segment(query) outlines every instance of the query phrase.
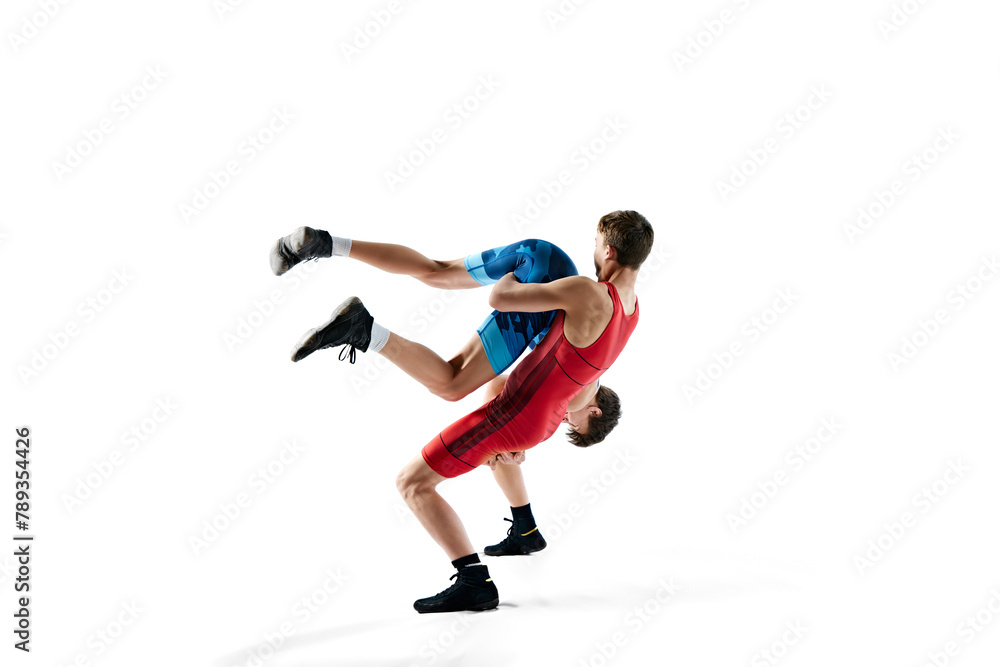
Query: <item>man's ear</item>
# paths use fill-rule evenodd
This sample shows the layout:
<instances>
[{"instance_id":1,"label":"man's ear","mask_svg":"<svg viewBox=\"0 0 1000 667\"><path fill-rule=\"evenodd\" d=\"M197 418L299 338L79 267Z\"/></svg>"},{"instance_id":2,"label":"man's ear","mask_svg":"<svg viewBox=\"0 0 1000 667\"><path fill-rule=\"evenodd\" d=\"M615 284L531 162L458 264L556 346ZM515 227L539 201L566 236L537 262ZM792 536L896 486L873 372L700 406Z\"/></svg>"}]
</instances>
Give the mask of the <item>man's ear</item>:
<instances>
[{"instance_id":1,"label":"man's ear","mask_svg":"<svg viewBox=\"0 0 1000 667\"><path fill-rule=\"evenodd\" d=\"M589 406L588 409L589 413L594 417L601 417L602 413L601 409L597 406Z\"/></svg>"}]
</instances>

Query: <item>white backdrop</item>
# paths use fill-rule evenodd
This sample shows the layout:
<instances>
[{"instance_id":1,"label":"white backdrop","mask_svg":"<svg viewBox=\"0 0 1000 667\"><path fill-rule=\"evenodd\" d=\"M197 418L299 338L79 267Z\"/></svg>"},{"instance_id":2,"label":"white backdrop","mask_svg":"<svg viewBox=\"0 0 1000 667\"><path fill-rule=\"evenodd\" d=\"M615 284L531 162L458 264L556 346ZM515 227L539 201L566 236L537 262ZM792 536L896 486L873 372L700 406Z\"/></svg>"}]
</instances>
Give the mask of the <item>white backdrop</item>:
<instances>
[{"instance_id":1,"label":"white backdrop","mask_svg":"<svg viewBox=\"0 0 1000 667\"><path fill-rule=\"evenodd\" d=\"M1000 652L1000 540L997 536L998 260L996 177L1000 6L989 2L718 0L709 2L347 3L204 0L166 3L12 0L3 6L0 279L2 283L4 472L3 665L703 665L993 665ZM626 416L612 438L591 450L576 450L559 434L528 453L525 468L533 507L550 547L531 558L489 560L502 600L495 613L418 616L410 603L444 588L452 567L397 497L394 475L440 429L478 404L479 395L446 404L368 354L351 367L330 351L292 365L290 347L347 295L360 295L380 322L449 355L488 313L486 289L450 294L343 259L309 264L280 279L269 274L267 251L276 238L305 223L348 237L405 243L443 260L527 237L543 237L564 247L588 275L596 219L619 207L641 211L656 229L655 250L640 277L641 325L606 381L621 393ZM15 427L31 427L31 654L13 649ZM507 504L484 468L443 486L479 549L504 537Z\"/></svg>"}]
</instances>

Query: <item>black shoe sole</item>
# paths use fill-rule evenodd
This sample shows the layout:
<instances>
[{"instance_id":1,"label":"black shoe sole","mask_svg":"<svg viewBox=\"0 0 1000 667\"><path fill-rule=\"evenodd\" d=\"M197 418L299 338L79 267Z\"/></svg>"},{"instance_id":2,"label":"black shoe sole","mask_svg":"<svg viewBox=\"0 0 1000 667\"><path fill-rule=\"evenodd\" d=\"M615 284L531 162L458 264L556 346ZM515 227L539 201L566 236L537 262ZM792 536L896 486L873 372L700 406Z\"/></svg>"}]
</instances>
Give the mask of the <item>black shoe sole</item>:
<instances>
[{"instance_id":1,"label":"black shoe sole","mask_svg":"<svg viewBox=\"0 0 1000 667\"><path fill-rule=\"evenodd\" d=\"M516 555L529 555L545 549L547 544L539 533L535 540L535 546L520 544L515 545L519 551L500 551L494 548L501 545L491 545L485 548L483 553L488 556L495 556L493 557ZM540 540L541 544L537 545Z\"/></svg>"},{"instance_id":2,"label":"black shoe sole","mask_svg":"<svg viewBox=\"0 0 1000 667\"><path fill-rule=\"evenodd\" d=\"M469 611L483 611L493 609L497 607L499 603L499 599L498 598L473 606Z\"/></svg>"},{"instance_id":3,"label":"black shoe sole","mask_svg":"<svg viewBox=\"0 0 1000 667\"><path fill-rule=\"evenodd\" d=\"M496 599L474 605L470 607L461 609L450 609L446 610L442 609L430 609L422 610L414 606L414 609L419 613L452 613L460 611L484 611L497 608L499 602L499 598L494 598Z\"/></svg>"},{"instance_id":4,"label":"black shoe sole","mask_svg":"<svg viewBox=\"0 0 1000 667\"><path fill-rule=\"evenodd\" d=\"M546 547L544 546L534 549L530 549L522 548L520 551L514 552L491 553L490 551L484 550L484 555L493 557L508 556L519 556L530 555L542 550Z\"/></svg>"},{"instance_id":5,"label":"black shoe sole","mask_svg":"<svg viewBox=\"0 0 1000 667\"><path fill-rule=\"evenodd\" d=\"M361 300L355 296L347 299L338 306L333 312L329 320L320 326L306 332L302 338L293 348L290 355L293 362L297 362L313 353L317 350L322 337L319 333L356 304L361 304Z\"/></svg>"}]
</instances>

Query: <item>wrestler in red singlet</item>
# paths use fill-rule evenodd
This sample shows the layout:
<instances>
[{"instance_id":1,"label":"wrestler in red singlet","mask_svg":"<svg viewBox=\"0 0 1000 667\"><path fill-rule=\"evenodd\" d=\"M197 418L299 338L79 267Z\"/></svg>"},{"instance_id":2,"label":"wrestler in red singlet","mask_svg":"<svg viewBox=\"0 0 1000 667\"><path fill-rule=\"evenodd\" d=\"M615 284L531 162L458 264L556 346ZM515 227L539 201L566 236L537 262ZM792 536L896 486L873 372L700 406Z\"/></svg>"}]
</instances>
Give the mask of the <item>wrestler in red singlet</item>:
<instances>
[{"instance_id":1,"label":"wrestler in red singlet","mask_svg":"<svg viewBox=\"0 0 1000 667\"><path fill-rule=\"evenodd\" d=\"M423 458L434 471L445 477L455 477L472 470L500 452L523 451L544 441L554 434L566 413L569 402L586 386L602 375L611 366L626 344L638 321L638 299L632 315L626 315L616 288L609 282L601 282L607 286L614 307L611 319L604 331L594 343L584 348L574 347L565 337L563 327L565 312L560 310L542 342L522 360L508 378L502 391L497 397L448 427L422 449Z\"/></svg>"}]
</instances>

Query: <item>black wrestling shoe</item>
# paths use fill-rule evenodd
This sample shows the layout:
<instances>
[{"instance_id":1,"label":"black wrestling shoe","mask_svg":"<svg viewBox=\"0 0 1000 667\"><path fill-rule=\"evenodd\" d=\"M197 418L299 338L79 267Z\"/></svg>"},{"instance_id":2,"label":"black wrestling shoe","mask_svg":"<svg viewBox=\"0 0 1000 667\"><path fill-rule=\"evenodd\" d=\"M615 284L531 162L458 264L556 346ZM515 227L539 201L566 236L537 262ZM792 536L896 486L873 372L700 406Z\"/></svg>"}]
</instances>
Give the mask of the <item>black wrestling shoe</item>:
<instances>
[{"instance_id":1,"label":"black wrestling shoe","mask_svg":"<svg viewBox=\"0 0 1000 667\"><path fill-rule=\"evenodd\" d=\"M328 258L332 256L332 237L328 232L307 227L300 227L292 233L279 239L275 244L270 253L270 266L275 275L280 276L302 261L313 260L321 258Z\"/></svg>"},{"instance_id":2,"label":"black wrestling shoe","mask_svg":"<svg viewBox=\"0 0 1000 667\"><path fill-rule=\"evenodd\" d=\"M334 310L330 319L320 327L308 331L292 351L291 358L293 362L299 361L317 350L339 345L344 345L339 358L343 360L349 351L349 363L355 363L356 349L366 352L371 340L372 327L374 320L358 297L350 297Z\"/></svg>"},{"instance_id":3,"label":"black wrestling shoe","mask_svg":"<svg viewBox=\"0 0 1000 667\"><path fill-rule=\"evenodd\" d=\"M480 611L496 608L499 602L497 589L492 580L485 565L478 564L465 567L450 578L458 578L454 584L437 595L415 601L414 609L420 613L430 613L464 611Z\"/></svg>"},{"instance_id":4,"label":"black wrestling shoe","mask_svg":"<svg viewBox=\"0 0 1000 667\"><path fill-rule=\"evenodd\" d=\"M518 525L510 519L505 517L504 521L508 521L512 524L508 530L508 536L500 543L485 547L484 554L490 556L525 555L544 549L547 544L537 527L537 526L523 533L515 529Z\"/></svg>"}]
</instances>

